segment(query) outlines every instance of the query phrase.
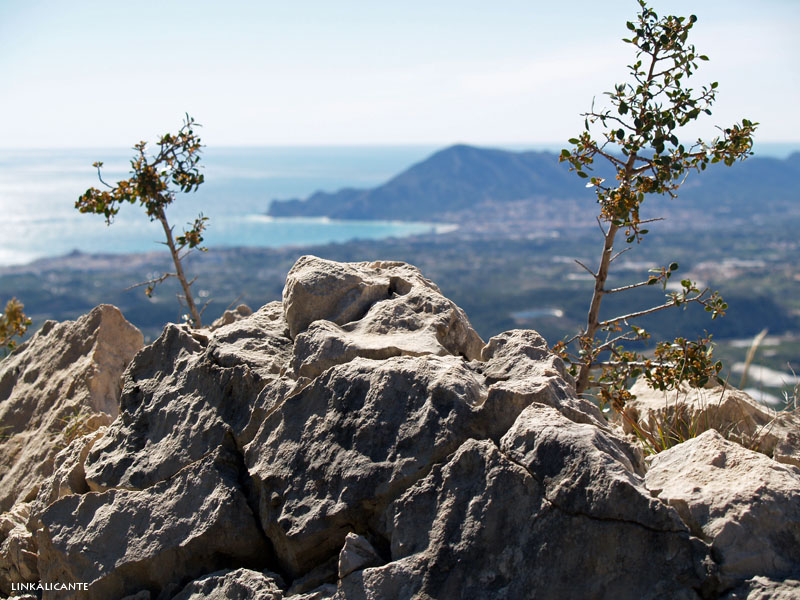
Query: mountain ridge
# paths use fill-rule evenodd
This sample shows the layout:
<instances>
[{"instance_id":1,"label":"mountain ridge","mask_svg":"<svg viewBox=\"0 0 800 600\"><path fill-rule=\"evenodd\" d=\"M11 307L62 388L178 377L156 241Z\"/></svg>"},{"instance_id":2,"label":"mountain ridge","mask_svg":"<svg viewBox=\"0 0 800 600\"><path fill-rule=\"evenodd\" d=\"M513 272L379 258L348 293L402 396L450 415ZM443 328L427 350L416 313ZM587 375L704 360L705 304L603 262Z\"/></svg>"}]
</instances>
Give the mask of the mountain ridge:
<instances>
[{"instance_id":1,"label":"mountain ridge","mask_svg":"<svg viewBox=\"0 0 800 600\"><path fill-rule=\"evenodd\" d=\"M512 151L457 144L438 151L391 178L386 183L370 189L344 188L335 192L317 191L306 199L273 200L267 212L272 217L322 216L338 219L366 219L416 221L446 221L486 204L502 205L518 201L549 204L557 200L593 199L584 182L569 172L566 165L558 162L558 154L546 151ZM725 199L727 210L763 212L796 208L795 182L800 175L800 153L795 152L785 159L752 157L728 170L714 164L703 173L691 173L680 192L681 197L697 203L696 210L717 211L721 196ZM602 177L613 177L613 172L604 164L597 163L595 173ZM752 203L754 197L768 202Z\"/></svg>"},{"instance_id":2,"label":"mountain ridge","mask_svg":"<svg viewBox=\"0 0 800 600\"><path fill-rule=\"evenodd\" d=\"M270 205L268 214L275 217L294 216L323 216L345 219L435 220L441 216L470 208L482 202L516 200L537 195L545 196L568 194L570 189L579 191L581 186L569 172L557 163L557 154L536 151L516 152L458 144L446 148L415 164L378 187L370 189L345 188L333 193L318 191L306 199L276 200Z\"/></svg>"}]
</instances>

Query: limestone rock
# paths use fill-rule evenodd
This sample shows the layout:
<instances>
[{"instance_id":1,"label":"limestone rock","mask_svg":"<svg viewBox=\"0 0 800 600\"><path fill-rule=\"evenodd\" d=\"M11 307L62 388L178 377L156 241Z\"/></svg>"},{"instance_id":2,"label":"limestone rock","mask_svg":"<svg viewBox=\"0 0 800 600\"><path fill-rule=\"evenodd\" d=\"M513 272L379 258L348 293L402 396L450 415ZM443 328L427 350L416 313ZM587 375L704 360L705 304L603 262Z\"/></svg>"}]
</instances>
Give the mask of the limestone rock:
<instances>
[{"instance_id":1,"label":"limestone rock","mask_svg":"<svg viewBox=\"0 0 800 600\"><path fill-rule=\"evenodd\" d=\"M283 582L279 575L268 572L259 572L241 568L234 570L225 570L212 573L189 583L181 592L172 598L172 600L283 600L284 596L282 590Z\"/></svg>"},{"instance_id":2,"label":"limestone rock","mask_svg":"<svg viewBox=\"0 0 800 600\"><path fill-rule=\"evenodd\" d=\"M131 364L120 399L121 413L102 439L93 446L86 460L86 479L91 489L98 491L114 488L144 489L168 478L221 444L228 433L241 431L247 424L259 393L269 380L275 379L288 360L291 341L285 336L286 326L279 303L271 303L250 316L220 328L209 334L207 330L193 330L177 325L167 325L160 337L140 353Z\"/></svg>"},{"instance_id":3,"label":"limestone rock","mask_svg":"<svg viewBox=\"0 0 800 600\"><path fill-rule=\"evenodd\" d=\"M468 360L479 358L483 344L462 310L442 295L438 288L411 265L397 262L337 263L306 255L299 259L289 272L283 295L284 310L291 337L296 340L293 367L298 376L314 377L330 366L347 362L357 356L379 359L402 355L418 356L424 354L465 356Z\"/></svg>"},{"instance_id":4,"label":"limestone rock","mask_svg":"<svg viewBox=\"0 0 800 600\"><path fill-rule=\"evenodd\" d=\"M283 568L295 578L337 554L355 522L380 535L381 527L376 520L385 505L455 449L468 437L486 437L494 423L485 413L480 379L466 368L461 358L430 356L396 357L381 362L359 358L328 370L305 387L282 399L278 398L252 442L245 449L246 461L260 497L260 519L280 558Z\"/></svg>"},{"instance_id":5,"label":"limestone rock","mask_svg":"<svg viewBox=\"0 0 800 600\"><path fill-rule=\"evenodd\" d=\"M292 586L284 593L288 597L299 597L313 598L317 596L321 589L328 589L324 586L334 585L337 579L337 557L334 556L323 562L302 576L292 581Z\"/></svg>"},{"instance_id":6,"label":"limestone rock","mask_svg":"<svg viewBox=\"0 0 800 600\"><path fill-rule=\"evenodd\" d=\"M141 590L135 594L129 595L120 600L151 600L151 595L149 590Z\"/></svg>"},{"instance_id":7,"label":"limestone rock","mask_svg":"<svg viewBox=\"0 0 800 600\"><path fill-rule=\"evenodd\" d=\"M379 565L383 562L375 549L365 537L350 532L346 537L344 545L339 555L338 564L338 578L343 578L354 571Z\"/></svg>"},{"instance_id":8,"label":"limestone rock","mask_svg":"<svg viewBox=\"0 0 800 600\"><path fill-rule=\"evenodd\" d=\"M391 563L354 572L339 582L341 599L426 597L455 599L572 598L695 598L704 581L704 544L690 538L685 528L672 529L673 520L654 509L651 519L640 523L617 518L613 491L604 494L598 485L593 509L578 513L579 503L567 503L562 507L548 500L549 495L559 496L558 486L539 473L511 459L490 440L467 440L445 464L436 465L427 476L408 489L388 510L391 522ZM542 461L552 458L542 448ZM572 443L565 438L565 450ZM648 504L644 496L639 504Z\"/></svg>"},{"instance_id":9,"label":"limestone rock","mask_svg":"<svg viewBox=\"0 0 800 600\"><path fill-rule=\"evenodd\" d=\"M729 581L742 580L758 575L779 578L800 574L800 469L791 465L782 465L759 453L745 449L736 443L725 440L717 431L713 429L655 456L646 477L646 484L653 494L676 508L684 521L695 534L710 543L715 556L719 557L720 573Z\"/></svg>"},{"instance_id":10,"label":"limestone rock","mask_svg":"<svg viewBox=\"0 0 800 600\"><path fill-rule=\"evenodd\" d=\"M49 321L28 341L0 364L0 422L4 428L0 443L0 511L7 511L16 501L30 501L35 497L41 480L52 473L54 456L74 437L108 423L117 415L121 375L143 343L142 334L124 318L117 308L109 305L101 305L77 320L60 323Z\"/></svg>"},{"instance_id":11,"label":"limestone rock","mask_svg":"<svg viewBox=\"0 0 800 600\"><path fill-rule=\"evenodd\" d=\"M240 304L233 310L227 310L207 328L212 332L219 328L233 323L251 315L253 311L246 304Z\"/></svg>"},{"instance_id":12,"label":"limestone rock","mask_svg":"<svg viewBox=\"0 0 800 600\"><path fill-rule=\"evenodd\" d=\"M715 599L791 593L797 580L800 471L707 433L653 459L647 477L641 454L589 402L576 397L572 380L538 333L519 330L505 332L483 344L460 309L410 265L384 262L342 264L304 256L289 273L283 299L252 313L240 307L205 330L169 325L155 342L137 354L124 375L119 417L106 428L71 442L56 458L57 468L8 513L0 517L0 587L21 579L89 583L89 591L74 598L153 600L212 598L291 598L295 600L360 600L428 598L505 600L555 598ZM73 363L48 371L47 380L8 372L5 360L0 371L0 400L21 389L59 389L57 401L84 387L85 378L62 388ZM791 454L791 435L786 434L769 450L775 458ZM30 361L27 372L45 368ZM63 327L50 324L42 336Z\"/></svg>"},{"instance_id":13,"label":"limestone rock","mask_svg":"<svg viewBox=\"0 0 800 600\"><path fill-rule=\"evenodd\" d=\"M105 426L92 433L76 439L56 456L54 473L43 481L36 499L32 502L30 518L32 529L38 527L38 519L42 512L51 504L60 498L67 495L88 493L89 489L85 476L84 464L89 452L96 441L100 439L107 430Z\"/></svg>"},{"instance_id":14,"label":"limestone rock","mask_svg":"<svg viewBox=\"0 0 800 600\"><path fill-rule=\"evenodd\" d=\"M82 582L90 584L86 598L108 599L136 593L144 588L150 591L154 599L165 600L179 592L183 581L225 568L237 567L260 568L271 560L270 550L238 482L245 476L238 455L223 447L177 473L171 478L142 491L110 490L106 492L65 496L48 507L41 517L44 526L38 535L40 575L43 581Z\"/></svg>"},{"instance_id":15,"label":"limestone rock","mask_svg":"<svg viewBox=\"0 0 800 600\"><path fill-rule=\"evenodd\" d=\"M33 538L26 525L30 514L30 503L17 503L10 511L0 515L0 592L11 596L13 584L38 582L37 554Z\"/></svg>"},{"instance_id":16,"label":"limestone rock","mask_svg":"<svg viewBox=\"0 0 800 600\"><path fill-rule=\"evenodd\" d=\"M728 594L724 596L723 600L796 600L800 595L800 580L796 579L776 580L765 577L758 576L748 580L744 583Z\"/></svg>"},{"instance_id":17,"label":"limestone rock","mask_svg":"<svg viewBox=\"0 0 800 600\"><path fill-rule=\"evenodd\" d=\"M548 350L546 340L533 330L511 330L491 338L481 352L481 361L475 367L486 379L490 401L515 404L523 408L534 402L548 404L573 421L593 424L605 429L607 423L598 408L592 402L575 397L574 384L561 359ZM516 415L505 426L510 427Z\"/></svg>"},{"instance_id":18,"label":"limestone rock","mask_svg":"<svg viewBox=\"0 0 800 600\"><path fill-rule=\"evenodd\" d=\"M10 583L34 583L40 581L37 563L38 551L35 532L41 528L40 516L47 506L62 496L79 493L84 493L88 491L83 472L83 462L91 446L105 431L106 427L101 427L99 430L76 439L55 457L55 471L47 478L43 480L36 499L32 502L15 504L11 511L0 516L0 591L10 593Z\"/></svg>"},{"instance_id":19,"label":"limestone rock","mask_svg":"<svg viewBox=\"0 0 800 600\"><path fill-rule=\"evenodd\" d=\"M333 584L324 584L309 592L299 594L291 596L291 600L331 600L337 597L337 586Z\"/></svg>"},{"instance_id":20,"label":"limestone rock","mask_svg":"<svg viewBox=\"0 0 800 600\"><path fill-rule=\"evenodd\" d=\"M675 511L650 496L642 478L634 472L631 453L626 443L609 432L592 425L573 423L551 407L533 404L522 412L512 427L501 440L500 449L510 459L523 466L544 486L546 500L565 513L583 515L595 519L639 524L643 527L666 532L688 532Z\"/></svg>"},{"instance_id":21,"label":"limestone rock","mask_svg":"<svg viewBox=\"0 0 800 600\"><path fill-rule=\"evenodd\" d=\"M715 386L707 388L694 388L684 385L677 391L663 392L651 388L643 377L630 390L637 398L626 404L631 416L651 430L659 423L683 422L688 429L714 429L747 448L756 450L781 462L800 466L800 414L793 412L777 412L751 398L746 393L731 387ZM626 422L622 424L626 433L633 431L630 423Z\"/></svg>"}]
</instances>

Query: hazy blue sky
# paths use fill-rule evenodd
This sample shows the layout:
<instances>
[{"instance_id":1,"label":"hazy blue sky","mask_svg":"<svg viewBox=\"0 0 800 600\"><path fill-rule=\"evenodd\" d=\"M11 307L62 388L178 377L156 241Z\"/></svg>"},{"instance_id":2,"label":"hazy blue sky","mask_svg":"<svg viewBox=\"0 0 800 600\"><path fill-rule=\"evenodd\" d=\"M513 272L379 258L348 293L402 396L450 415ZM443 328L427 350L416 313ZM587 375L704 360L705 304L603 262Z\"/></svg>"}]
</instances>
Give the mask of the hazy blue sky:
<instances>
[{"instance_id":1,"label":"hazy blue sky","mask_svg":"<svg viewBox=\"0 0 800 600\"><path fill-rule=\"evenodd\" d=\"M204 125L203 138L208 145L408 144L559 142L579 132L591 100L624 79L633 55L620 39L626 35L625 21L633 19L638 7L634 0L575 1L495 0L315 1L186 1L0 0L0 147L129 146L139 139L176 128L186 110ZM712 59L697 74L697 86L718 79L720 95L714 115L690 135L714 135L714 124L726 125L742 117L761 122L759 141L800 141L797 108L800 104L800 35L800 0L658 0L650 3L657 11L699 15L693 42Z\"/></svg>"}]
</instances>

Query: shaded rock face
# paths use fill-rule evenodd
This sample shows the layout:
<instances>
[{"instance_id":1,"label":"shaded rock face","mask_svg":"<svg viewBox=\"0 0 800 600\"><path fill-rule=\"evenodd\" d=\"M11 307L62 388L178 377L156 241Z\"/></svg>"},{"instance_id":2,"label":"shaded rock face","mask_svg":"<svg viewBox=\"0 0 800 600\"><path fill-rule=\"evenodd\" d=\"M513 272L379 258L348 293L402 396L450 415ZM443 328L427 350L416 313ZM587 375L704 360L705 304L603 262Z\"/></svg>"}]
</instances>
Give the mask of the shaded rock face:
<instances>
[{"instance_id":1,"label":"shaded rock face","mask_svg":"<svg viewBox=\"0 0 800 600\"><path fill-rule=\"evenodd\" d=\"M490 440L466 440L445 464L436 465L428 476L410 488L390 508L392 527L391 563L357 572L342 580L342 598L414 597L453 598L694 598L707 576L703 563L707 552L700 540L691 540L675 512L649 496L614 437L590 425L573 423L548 406L531 404L497 445ZM405 590L400 596L393 595L395 590Z\"/></svg>"},{"instance_id":2,"label":"shaded rock face","mask_svg":"<svg viewBox=\"0 0 800 600\"><path fill-rule=\"evenodd\" d=\"M37 494L39 481L52 473L54 456L68 443L72 431L83 428L90 430L109 423L117 416L120 391L120 377L130 361L143 344L142 334L124 318L114 306L102 305L77 320L57 323L48 320L34 336L0 364L0 422L3 428L0 440L0 512L8 510L17 501L31 501Z\"/></svg>"},{"instance_id":3,"label":"shaded rock face","mask_svg":"<svg viewBox=\"0 0 800 600\"><path fill-rule=\"evenodd\" d=\"M87 483L92 490L100 491L112 488L143 489L168 478L220 445L229 432L242 430L247 424L253 404L266 383L275 378L288 359L290 347L280 303L272 303L248 317L217 329L210 336L206 330L193 331L184 326L168 325L158 339L136 356L129 369L120 400L121 414L88 455L85 466Z\"/></svg>"},{"instance_id":4,"label":"shaded rock face","mask_svg":"<svg viewBox=\"0 0 800 600\"><path fill-rule=\"evenodd\" d=\"M490 409L482 404L480 380L455 357L427 356L423 357L395 357L382 362L358 358L348 364L333 367L298 392L289 395L269 414L255 438L246 448L246 463L259 491L261 520L287 571L297 577L338 552L355 523L381 539L389 536L379 519L387 504L470 437L486 437L492 424Z\"/></svg>"},{"instance_id":5,"label":"shaded rock face","mask_svg":"<svg viewBox=\"0 0 800 600\"><path fill-rule=\"evenodd\" d=\"M713 598L760 589L756 577L788 582L791 569L773 570L735 558L739 542L726 541L725 527L711 527L684 506L716 506L714 487L705 488L690 504L657 480L630 442L609 426L596 406L576 397L570 377L538 333L516 329L482 343L463 312L412 266L386 262L343 264L303 256L289 274L283 298L252 313L242 308L203 331L170 324L156 341L136 355L124 377L119 416L108 427L72 442L57 458L58 465L26 508L7 522L18 547L29 552L15 564L24 569L34 555L41 581L88 582L88 590L72 597L147 599L244 598L342 599ZM774 494L760 494L765 509L792 516L791 466L779 465L783 477ZM733 500L724 500L718 517L728 523L748 522ZM692 475L685 464L674 468L678 478ZM732 481L750 472L725 469Z\"/></svg>"},{"instance_id":6,"label":"shaded rock face","mask_svg":"<svg viewBox=\"0 0 800 600\"><path fill-rule=\"evenodd\" d=\"M39 533L39 571L43 581L82 582L89 584L89 598L119 598L146 588L155 598L168 599L181 589L178 583L224 567L239 566L258 567L269 559L269 547L239 485L242 474L237 455L222 448L182 470L174 476L139 492L120 490L66 496L50 505L40 517L44 527Z\"/></svg>"}]
</instances>

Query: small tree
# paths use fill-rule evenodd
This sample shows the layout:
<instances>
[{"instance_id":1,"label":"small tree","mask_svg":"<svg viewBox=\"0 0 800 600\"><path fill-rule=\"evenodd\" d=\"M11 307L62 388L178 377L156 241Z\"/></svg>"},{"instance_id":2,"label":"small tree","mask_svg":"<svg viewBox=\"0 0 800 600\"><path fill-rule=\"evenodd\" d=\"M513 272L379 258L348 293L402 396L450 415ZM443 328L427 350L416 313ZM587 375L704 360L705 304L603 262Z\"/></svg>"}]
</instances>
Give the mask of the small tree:
<instances>
[{"instance_id":1,"label":"small tree","mask_svg":"<svg viewBox=\"0 0 800 600\"><path fill-rule=\"evenodd\" d=\"M639 209L648 194L675 195L690 172L705 170L708 164L721 162L728 166L752 154L752 136L757 124L745 119L725 130L709 144L699 139L690 147L685 147L676 136L680 128L696 120L702 113L709 114L718 86L716 82L697 91L685 86L701 61L709 60L686 41L697 18L670 16L661 18L641 0L638 21L626 23L633 37L622 40L635 47L635 61L629 66L632 82L617 85L607 96L613 109L591 110L585 116L585 129L578 137L569 140L573 150L562 150L560 158L594 190L600 209L598 220L605 239L596 272L577 262L594 277L594 290L584 330L573 337L557 344L554 348L570 365L579 395L591 387L600 387L600 400L620 411L631 396L626 387L630 378L644 374L653 385L661 390L670 389L685 381L700 387L720 371L721 364L712 360L709 335L693 343L682 338L657 344L654 359L624 349L623 342L637 342L650 337L646 330L630 323L636 318L670 308L699 304L715 318L724 314L727 306L718 293L699 289L693 281L682 279L680 291L667 292L664 304L611 318L600 318L600 306L605 296L659 284L664 288L679 266L675 263L652 271L646 280L610 289L606 285L611 265L628 247L615 254L614 245L618 233L623 232L626 244L639 243L649 231L642 226L657 219L642 220ZM589 173L597 156L615 169L615 180L611 183ZM592 135L593 126L603 130L597 138Z\"/></svg>"},{"instance_id":2,"label":"small tree","mask_svg":"<svg viewBox=\"0 0 800 600\"><path fill-rule=\"evenodd\" d=\"M156 220L161 223L166 239L164 243L169 249L175 268L175 272L167 272L156 278L136 285L146 285L146 295L151 296L156 285L171 277L177 277L183 290L183 298L189 310L189 321L196 327L200 327L202 310L198 310L190 290L194 280L188 281L181 261L194 249L206 251L202 244L207 218L200 214L188 230L175 237L167 219L165 210L175 199L178 192L188 193L196 191L205 179L197 167L200 157L201 141L192 128L200 126L187 114L184 123L176 135L167 133L160 138L157 152L149 158L146 154L146 142L142 141L133 147L137 153L131 161L131 177L112 186L104 181L101 174L102 162L94 163L99 179L109 190L88 189L76 202L75 206L80 212L102 214L110 226L124 201L144 207L151 222Z\"/></svg>"},{"instance_id":3,"label":"small tree","mask_svg":"<svg viewBox=\"0 0 800 600\"><path fill-rule=\"evenodd\" d=\"M4 313L0 317L0 358L3 358L16 348L16 342L13 338L23 336L27 329L31 325L31 321L24 313L24 305L14 297L7 302Z\"/></svg>"}]
</instances>

